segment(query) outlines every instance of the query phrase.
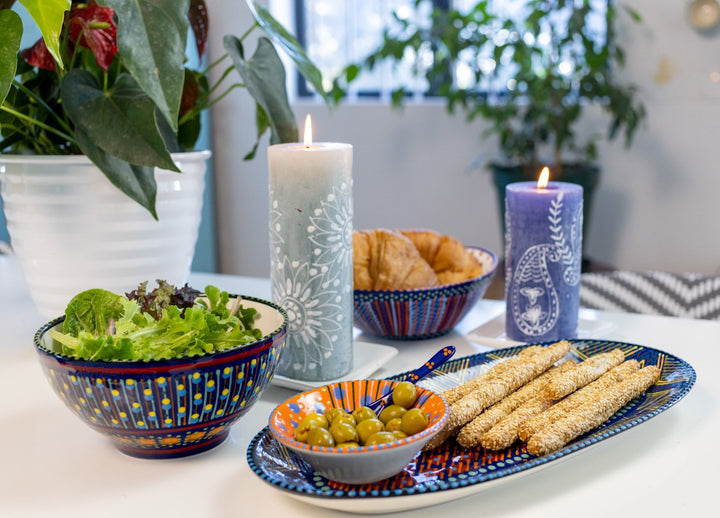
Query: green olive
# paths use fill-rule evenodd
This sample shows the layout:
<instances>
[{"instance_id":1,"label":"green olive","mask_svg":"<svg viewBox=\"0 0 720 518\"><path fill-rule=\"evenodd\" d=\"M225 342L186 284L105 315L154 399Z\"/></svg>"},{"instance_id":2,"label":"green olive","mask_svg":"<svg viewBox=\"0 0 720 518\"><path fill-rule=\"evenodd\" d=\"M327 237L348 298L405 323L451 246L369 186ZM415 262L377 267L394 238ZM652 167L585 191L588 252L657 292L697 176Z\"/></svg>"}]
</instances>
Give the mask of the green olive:
<instances>
[{"instance_id":1,"label":"green olive","mask_svg":"<svg viewBox=\"0 0 720 518\"><path fill-rule=\"evenodd\" d=\"M313 428L317 427L327 429L328 427L327 419L322 415L315 413L311 413L304 417L297 426L295 432L295 440L302 442L307 442L308 432Z\"/></svg>"},{"instance_id":2,"label":"green olive","mask_svg":"<svg viewBox=\"0 0 720 518\"><path fill-rule=\"evenodd\" d=\"M407 438L407 434L406 434L400 430L393 430L392 432L395 437L395 440L400 440L406 438Z\"/></svg>"},{"instance_id":3,"label":"green olive","mask_svg":"<svg viewBox=\"0 0 720 518\"><path fill-rule=\"evenodd\" d=\"M369 408L365 406L361 406L353 411L352 414L358 424L364 420L373 419L377 419L377 415L374 411Z\"/></svg>"},{"instance_id":4,"label":"green olive","mask_svg":"<svg viewBox=\"0 0 720 518\"><path fill-rule=\"evenodd\" d=\"M412 382L404 381L399 383L394 387L392 396L393 398L393 403L402 407L409 409L417 398L416 387Z\"/></svg>"},{"instance_id":5,"label":"green olive","mask_svg":"<svg viewBox=\"0 0 720 518\"><path fill-rule=\"evenodd\" d=\"M336 444L335 448L342 449L347 449L358 448L361 446L356 442L343 442L345 443Z\"/></svg>"},{"instance_id":6,"label":"green olive","mask_svg":"<svg viewBox=\"0 0 720 518\"><path fill-rule=\"evenodd\" d=\"M380 413L379 420L386 424L391 420L395 418L400 418L408 410L402 406L395 404L391 404L383 409Z\"/></svg>"},{"instance_id":7,"label":"green olive","mask_svg":"<svg viewBox=\"0 0 720 518\"><path fill-rule=\"evenodd\" d=\"M307 444L313 446L318 446L333 447L335 444L333 437L327 429L319 427L314 427L309 430L307 436Z\"/></svg>"},{"instance_id":8,"label":"green olive","mask_svg":"<svg viewBox=\"0 0 720 518\"><path fill-rule=\"evenodd\" d=\"M343 413L336 416L331 423L331 425L333 425L337 423L348 423L354 427L356 424L356 420L351 414Z\"/></svg>"},{"instance_id":9,"label":"green olive","mask_svg":"<svg viewBox=\"0 0 720 518\"><path fill-rule=\"evenodd\" d=\"M390 432L399 431L401 428L401 419L400 417L396 417L389 420L385 423L385 430Z\"/></svg>"},{"instance_id":10,"label":"green olive","mask_svg":"<svg viewBox=\"0 0 720 518\"><path fill-rule=\"evenodd\" d=\"M401 426L400 430L409 436L423 431L428 425L428 418L421 408L412 408L403 415L401 419Z\"/></svg>"},{"instance_id":11,"label":"green olive","mask_svg":"<svg viewBox=\"0 0 720 518\"><path fill-rule=\"evenodd\" d=\"M365 446L388 443L394 442L396 440L395 435L391 432L384 431L380 431L371 435L365 442Z\"/></svg>"},{"instance_id":12,"label":"green olive","mask_svg":"<svg viewBox=\"0 0 720 518\"><path fill-rule=\"evenodd\" d=\"M327 410L324 415L329 423L331 424L334 422L335 418L341 415L349 415L344 409L340 408L335 408L335 407Z\"/></svg>"},{"instance_id":13,"label":"green olive","mask_svg":"<svg viewBox=\"0 0 720 518\"><path fill-rule=\"evenodd\" d=\"M339 421L334 423L330 426L329 431L336 443L357 442L359 441L359 436L355 427L351 423Z\"/></svg>"},{"instance_id":14,"label":"green olive","mask_svg":"<svg viewBox=\"0 0 720 518\"><path fill-rule=\"evenodd\" d=\"M382 422L377 419L367 419L362 421L357 424L357 431L359 435L360 439L360 443L364 445L367 439L372 435L377 432L384 431L384 426Z\"/></svg>"},{"instance_id":15,"label":"green olive","mask_svg":"<svg viewBox=\"0 0 720 518\"><path fill-rule=\"evenodd\" d=\"M309 422L311 421L317 423L321 427L326 429L329 427L329 423L325 416L321 414L317 413L310 413L303 418L300 423L301 425L305 422Z\"/></svg>"}]
</instances>

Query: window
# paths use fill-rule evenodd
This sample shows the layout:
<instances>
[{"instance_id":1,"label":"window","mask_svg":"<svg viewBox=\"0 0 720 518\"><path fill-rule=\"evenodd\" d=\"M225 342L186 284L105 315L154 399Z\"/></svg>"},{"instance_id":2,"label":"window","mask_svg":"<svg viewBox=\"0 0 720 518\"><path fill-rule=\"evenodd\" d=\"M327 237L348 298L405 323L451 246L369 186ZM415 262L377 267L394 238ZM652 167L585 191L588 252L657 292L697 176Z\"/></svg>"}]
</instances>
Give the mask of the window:
<instances>
[{"instance_id":1,"label":"window","mask_svg":"<svg viewBox=\"0 0 720 518\"><path fill-rule=\"evenodd\" d=\"M380 45L383 31L392 21L391 12L419 26L428 25L431 8L447 9L451 6L466 14L477 4L477 0L437 0L421 2L419 11L414 10L415 0L295 0L296 34L310 56L319 67L329 83L346 65L361 60ZM369 72L365 71L352 85L349 94L351 99L365 96L388 98L392 89L402 84L417 98L423 98L429 91L426 79L413 75L411 68L416 56L409 55L398 65L384 64ZM501 68L492 81L475 84L475 72L460 59L451 72L458 88L474 88L481 92L498 92L506 88L513 88L513 84L504 78ZM590 37L597 45L605 45L607 37L606 24L607 0L589 0L592 9L586 21ZM518 20L523 19L528 9L529 0L490 0L489 11ZM548 44L551 37L562 36L567 29L570 10L564 9L553 13L548 19L550 23L538 37L537 44ZM485 55L473 57L477 66L485 72L494 71L499 65L488 51ZM492 35L498 44L512 35L500 27L489 25L477 29ZM433 58L433 52L429 48L419 57L422 64L429 66ZM302 81L298 81L298 95L305 97L314 95ZM572 55L560 56L562 67L572 70ZM580 5L586 0L568 0L568 4ZM579 43L576 51L582 51Z\"/></svg>"},{"instance_id":2,"label":"window","mask_svg":"<svg viewBox=\"0 0 720 518\"><path fill-rule=\"evenodd\" d=\"M372 52L382 42L382 34L394 10L400 16L411 19L415 13L413 8L414 0L348 0L341 2L334 0L296 0L296 20L298 37L310 56L323 73L323 77L330 81L349 63L359 61ZM389 63L369 72L364 72L358 80L353 83L350 96L387 96L392 88L402 84L419 92L423 92L428 88L424 80L414 78L409 69L400 67L393 71ZM415 23L421 23L428 20L430 3L425 1L423 5L428 12L421 12ZM298 85L300 96L312 95L301 80Z\"/></svg>"}]
</instances>

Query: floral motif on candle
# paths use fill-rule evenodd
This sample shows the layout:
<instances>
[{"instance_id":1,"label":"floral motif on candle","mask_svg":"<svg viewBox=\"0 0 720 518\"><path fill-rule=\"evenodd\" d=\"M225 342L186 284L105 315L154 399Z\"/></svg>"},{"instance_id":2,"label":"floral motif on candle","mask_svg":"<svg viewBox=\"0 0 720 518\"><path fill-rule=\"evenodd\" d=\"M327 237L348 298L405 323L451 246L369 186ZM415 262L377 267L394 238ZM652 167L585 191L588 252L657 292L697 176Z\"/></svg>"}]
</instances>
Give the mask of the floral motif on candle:
<instances>
[{"instance_id":1,"label":"floral motif on candle","mask_svg":"<svg viewBox=\"0 0 720 518\"><path fill-rule=\"evenodd\" d=\"M310 241L318 247L313 250L315 257L313 262L317 265L323 267L327 266L331 270L337 270L339 264L344 266L348 263L352 264L352 209L351 200L352 180L348 184L342 183L339 189L333 188L333 192L328 195L321 208L315 209L314 216L310 218L312 226L308 228L308 236Z\"/></svg>"},{"instance_id":2,"label":"floral motif on candle","mask_svg":"<svg viewBox=\"0 0 720 518\"><path fill-rule=\"evenodd\" d=\"M286 347L281 360L282 372L300 377L305 373L317 371L333 353L337 342L347 339L342 333L347 327L347 313L343 299L350 298L352 282L351 276L352 252L352 207L351 200L352 180L332 189L307 218L305 239L311 244L311 254L304 261L287 255L286 230L282 223L288 220L279 208L279 203L271 189L270 232L272 260L278 271L272 278L273 299L287 311L289 319L288 329L295 342L292 347Z\"/></svg>"}]
</instances>

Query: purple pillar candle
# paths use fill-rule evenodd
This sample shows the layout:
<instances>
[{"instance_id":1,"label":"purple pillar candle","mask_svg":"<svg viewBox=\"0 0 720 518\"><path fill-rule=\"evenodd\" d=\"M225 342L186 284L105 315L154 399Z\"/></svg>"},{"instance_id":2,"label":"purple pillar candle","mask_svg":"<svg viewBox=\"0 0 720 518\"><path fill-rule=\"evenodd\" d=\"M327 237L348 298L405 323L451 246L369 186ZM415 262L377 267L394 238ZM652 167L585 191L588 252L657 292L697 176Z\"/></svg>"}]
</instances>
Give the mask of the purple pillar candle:
<instances>
[{"instance_id":1,"label":"purple pillar candle","mask_svg":"<svg viewBox=\"0 0 720 518\"><path fill-rule=\"evenodd\" d=\"M583 191L581 186L563 182L549 182L546 187L540 187L534 182L518 182L506 186L506 335L509 339L525 342L546 341L577 337L582 234Z\"/></svg>"}]
</instances>

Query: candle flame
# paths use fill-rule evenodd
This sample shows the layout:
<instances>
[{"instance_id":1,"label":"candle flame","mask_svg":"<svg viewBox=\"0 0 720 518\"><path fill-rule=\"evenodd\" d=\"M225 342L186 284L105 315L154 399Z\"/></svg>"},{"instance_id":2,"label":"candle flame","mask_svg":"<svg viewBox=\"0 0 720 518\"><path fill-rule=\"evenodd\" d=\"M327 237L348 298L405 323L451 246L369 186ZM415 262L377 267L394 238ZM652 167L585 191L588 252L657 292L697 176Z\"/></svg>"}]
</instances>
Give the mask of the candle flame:
<instances>
[{"instance_id":1,"label":"candle flame","mask_svg":"<svg viewBox=\"0 0 720 518\"><path fill-rule=\"evenodd\" d=\"M304 144L306 148L311 147L312 143L312 127L310 113L306 117L304 131Z\"/></svg>"},{"instance_id":2,"label":"candle flame","mask_svg":"<svg viewBox=\"0 0 720 518\"><path fill-rule=\"evenodd\" d=\"M549 169L548 167L544 167L541 172L537 182L537 187L538 189L542 189L546 187L548 183L549 177Z\"/></svg>"}]
</instances>

